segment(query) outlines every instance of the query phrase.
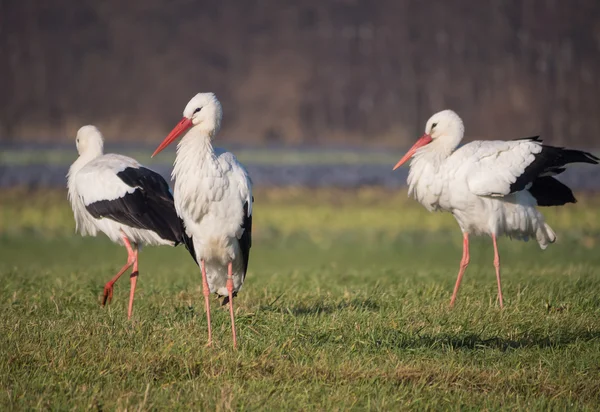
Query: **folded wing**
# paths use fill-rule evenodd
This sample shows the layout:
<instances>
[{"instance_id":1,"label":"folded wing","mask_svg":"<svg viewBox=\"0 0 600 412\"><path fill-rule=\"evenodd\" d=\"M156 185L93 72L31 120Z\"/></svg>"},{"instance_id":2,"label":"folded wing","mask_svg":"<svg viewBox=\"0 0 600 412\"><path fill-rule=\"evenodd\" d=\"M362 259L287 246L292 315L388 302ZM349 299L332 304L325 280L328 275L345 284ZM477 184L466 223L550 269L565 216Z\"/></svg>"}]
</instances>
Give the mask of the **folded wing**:
<instances>
[{"instance_id":1,"label":"folded wing","mask_svg":"<svg viewBox=\"0 0 600 412\"><path fill-rule=\"evenodd\" d=\"M182 242L182 224L176 213L171 192L167 183L159 174L147 168L131 162L117 162L125 156L114 155L112 159L107 159L103 162L91 163L79 172L77 184L79 193L88 212L96 219L109 219L134 228L154 231L162 238L173 242L177 244Z\"/></svg>"}]
</instances>

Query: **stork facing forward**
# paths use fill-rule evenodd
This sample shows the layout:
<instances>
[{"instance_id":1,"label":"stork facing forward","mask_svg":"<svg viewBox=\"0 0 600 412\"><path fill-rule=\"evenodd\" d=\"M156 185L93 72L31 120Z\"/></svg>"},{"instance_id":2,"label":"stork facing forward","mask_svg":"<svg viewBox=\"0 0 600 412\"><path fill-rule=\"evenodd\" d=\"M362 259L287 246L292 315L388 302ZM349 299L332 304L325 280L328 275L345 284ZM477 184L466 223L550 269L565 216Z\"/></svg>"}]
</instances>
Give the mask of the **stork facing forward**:
<instances>
[{"instance_id":1,"label":"stork facing forward","mask_svg":"<svg viewBox=\"0 0 600 412\"><path fill-rule=\"evenodd\" d=\"M213 147L212 142L220 128L222 116L222 106L213 93L200 93L193 97L184 109L183 118L158 147L152 156L157 154L181 135L185 134L177 146L177 153L172 175L175 180L174 193L175 207L185 226L184 241L194 259L200 263L208 326L208 345L212 344L209 295L211 291L225 297L223 304L229 303L234 348L237 344L233 304L233 298L241 288L247 271L251 241L252 215L252 182L246 170L232 153Z\"/></svg>"},{"instance_id":2,"label":"stork facing forward","mask_svg":"<svg viewBox=\"0 0 600 412\"><path fill-rule=\"evenodd\" d=\"M460 117L450 109L435 114L427 121L425 133L396 165L394 170L412 158L408 180L409 194L430 211L442 210L453 214L463 233L463 253L457 278L450 305L454 305L462 277L469 263L469 235L487 234L491 236L494 248L494 263L497 281L499 306L503 307L500 272L500 260L497 245L497 237L503 235L523 240L534 237L543 249L556 240L556 235L535 206L557 206L577 202L570 188L553 177L563 172L567 163L584 163L597 164L600 159L586 152L543 145L538 137L507 141L475 141L458 148L464 134L464 126Z\"/></svg>"},{"instance_id":3,"label":"stork facing forward","mask_svg":"<svg viewBox=\"0 0 600 412\"><path fill-rule=\"evenodd\" d=\"M77 231L83 235L96 236L98 231L105 233L112 241L126 247L128 254L127 262L121 269L104 287L103 304L112 299L114 284L129 267L133 266L130 282L130 297L127 316L131 319L135 291L138 274L138 248L143 245L165 245L174 246L181 242L182 236L181 220L177 216L168 184L159 174L142 166L134 159L116 154L103 154L103 137L96 127L89 125L79 129L76 140L79 157L71 166L68 173L68 195L74 214Z\"/></svg>"}]
</instances>

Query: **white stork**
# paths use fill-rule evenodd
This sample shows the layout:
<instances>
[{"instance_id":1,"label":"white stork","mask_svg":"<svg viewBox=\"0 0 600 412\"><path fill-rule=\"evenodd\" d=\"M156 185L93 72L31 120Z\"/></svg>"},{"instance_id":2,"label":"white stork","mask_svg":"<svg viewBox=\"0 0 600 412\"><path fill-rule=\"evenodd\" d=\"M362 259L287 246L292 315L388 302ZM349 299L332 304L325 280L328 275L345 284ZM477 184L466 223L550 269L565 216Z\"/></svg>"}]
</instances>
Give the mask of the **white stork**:
<instances>
[{"instance_id":1,"label":"white stork","mask_svg":"<svg viewBox=\"0 0 600 412\"><path fill-rule=\"evenodd\" d=\"M463 233L463 254L457 279L450 304L454 304L461 280L469 262L469 235L490 234L494 248L494 263L497 281L499 306L503 307L500 273L500 260L497 247L497 237L503 235L527 241L530 236L535 238L543 250L557 237L535 206L559 206L577 201L569 187L552 177L563 172L567 164L579 162L597 164L600 159L587 152L543 145L538 136L510 141L474 141L457 149L464 135L464 123L457 114L449 109L435 114L427 121L424 134L395 166L394 171L412 157L408 180L409 194L430 211L447 211L453 214Z\"/></svg>"},{"instance_id":2,"label":"white stork","mask_svg":"<svg viewBox=\"0 0 600 412\"><path fill-rule=\"evenodd\" d=\"M144 167L134 159L116 154L103 154L103 137L96 127L90 125L81 127L77 133L76 144L79 156L70 168L67 176L68 182L68 195L74 214L77 231L83 235L96 236L98 231L105 233L112 241L126 247L128 254L127 262L122 268L104 287L103 306L112 299L114 284L129 267L133 266L130 282L130 297L128 309L128 319L132 315L134 295L138 273L138 249L143 245L164 245L175 246L182 241L182 224L176 213L172 196L167 183L158 173Z\"/></svg>"},{"instance_id":3,"label":"white stork","mask_svg":"<svg viewBox=\"0 0 600 412\"><path fill-rule=\"evenodd\" d=\"M252 182L246 170L231 152L212 147L212 142L220 128L222 116L222 106L213 93L199 93L190 100L183 112L184 117L158 147L152 156L156 155L180 136L186 133L177 146L177 153L172 176L175 180L174 191L175 206L178 214L182 219L185 227L184 241L193 258L200 263L208 326L208 345L212 345L209 293L214 292L224 297L223 305L229 303L234 348L237 344L233 304L233 298L241 288L247 271L251 241L252 215Z\"/></svg>"}]
</instances>

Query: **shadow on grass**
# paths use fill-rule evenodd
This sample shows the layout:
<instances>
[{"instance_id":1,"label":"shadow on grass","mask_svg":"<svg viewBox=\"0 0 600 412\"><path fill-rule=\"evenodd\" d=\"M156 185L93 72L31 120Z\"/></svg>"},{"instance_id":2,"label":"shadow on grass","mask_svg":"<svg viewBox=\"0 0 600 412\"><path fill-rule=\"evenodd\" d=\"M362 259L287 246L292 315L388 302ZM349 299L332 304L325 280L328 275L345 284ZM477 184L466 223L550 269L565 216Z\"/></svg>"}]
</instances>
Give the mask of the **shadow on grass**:
<instances>
[{"instance_id":1,"label":"shadow on grass","mask_svg":"<svg viewBox=\"0 0 600 412\"><path fill-rule=\"evenodd\" d=\"M379 305L374 299L370 298L363 299L355 298L354 299L346 300L339 302L329 302L323 301L302 303L289 307L285 307L269 305L260 306L262 311L267 311L283 313L289 313L295 316L306 316L326 314L330 314L335 312L349 309L352 310L359 310L376 311L380 309Z\"/></svg>"},{"instance_id":2,"label":"shadow on grass","mask_svg":"<svg viewBox=\"0 0 600 412\"><path fill-rule=\"evenodd\" d=\"M175 306L172 316L173 320L182 321L188 321L194 319L197 315L195 307L192 305L188 305L184 306Z\"/></svg>"},{"instance_id":3,"label":"shadow on grass","mask_svg":"<svg viewBox=\"0 0 600 412\"><path fill-rule=\"evenodd\" d=\"M497 336L486 338L476 334L456 335L447 334L429 335L408 335L398 331L389 331L387 335L375 340L375 345L380 348L413 349L421 349L425 348L434 349L465 350L492 349L506 351L511 349L534 348L561 348L579 342L587 342L600 339L600 331L585 331L558 333L554 337L540 332L529 332L524 336L514 339Z\"/></svg>"}]
</instances>

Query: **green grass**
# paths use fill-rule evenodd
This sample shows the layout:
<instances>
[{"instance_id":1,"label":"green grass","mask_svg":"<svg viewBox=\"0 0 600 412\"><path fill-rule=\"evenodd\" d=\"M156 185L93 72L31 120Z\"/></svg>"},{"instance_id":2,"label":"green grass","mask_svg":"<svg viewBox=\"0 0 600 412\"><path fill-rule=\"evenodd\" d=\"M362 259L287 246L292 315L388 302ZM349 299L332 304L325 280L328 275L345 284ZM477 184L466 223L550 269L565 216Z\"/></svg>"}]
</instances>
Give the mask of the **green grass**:
<instances>
[{"instance_id":1,"label":"green grass","mask_svg":"<svg viewBox=\"0 0 600 412\"><path fill-rule=\"evenodd\" d=\"M254 241L247 283L235 302L240 348L232 350L228 313L213 300L214 348L206 348L206 328L199 272L184 248L147 248L142 251L133 322L126 321L128 286L126 277L117 284L113 304L103 309L98 304L103 285L123 263L127 253L104 238L76 237L64 192L29 192L29 202L18 200L23 191L0 194L0 409L205 410L284 410L563 409L599 410L600 406L600 224L596 218L598 198L585 198L578 204L545 213L560 239L545 252L532 243L500 241L506 309L497 306L490 240L473 240L469 267L454 310L447 308L461 253L461 237L450 215L430 214L400 193L366 190L355 192L266 191L256 194Z\"/></svg>"}]
</instances>

